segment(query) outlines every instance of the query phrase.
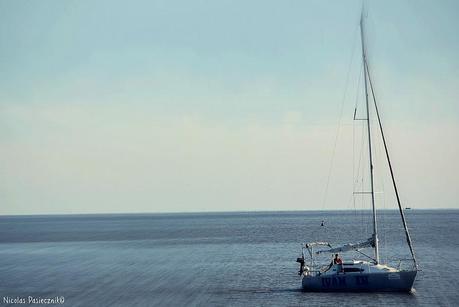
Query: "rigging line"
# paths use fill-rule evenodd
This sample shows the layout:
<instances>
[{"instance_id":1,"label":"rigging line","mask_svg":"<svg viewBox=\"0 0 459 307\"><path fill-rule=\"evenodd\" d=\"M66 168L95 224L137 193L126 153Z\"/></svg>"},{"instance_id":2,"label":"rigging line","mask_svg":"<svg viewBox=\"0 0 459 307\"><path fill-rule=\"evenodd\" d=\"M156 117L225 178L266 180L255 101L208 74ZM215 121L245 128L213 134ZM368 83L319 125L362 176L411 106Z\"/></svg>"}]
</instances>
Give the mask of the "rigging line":
<instances>
[{"instance_id":1,"label":"rigging line","mask_svg":"<svg viewBox=\"0 0 459 307\"><path fill-rule=\"evenodd\" d=\"M361 175L360 174L361 163L363 154L364 135L363 130L363 125L362 125L360 150L358 163L357 168L357 176ZM357 186L360 182L358 179L354 181L353 190L354 193L355 191ZM362 191L364 190L363 183L363 177L362 180L362 185L359 190ZM363 168L362 170L362 178L363 176Z\"/></svg>"},{"instance_id":2,"label":"rigging line","mask_svg":"<svg viewBox=\"0 0 459 307\"><path fill-rule=\"evenodd\" d=\"M361 171L361 167L363 158L364 138L365 140L364 127L363 123L364 122L360 123L360 134L361 138L360 143L360 147L359 158L357 168L357 178L354 182L353 186L353 190L354 192L358 186L359 190L363 191L364 189L364 176L363 167ZM367 230L364 225L367 223L365 223L364 202L364 195L362 194L361 193L360 202L361 207L360 212L361 218L362 232L367 232ZM362 178L360 181L360 173L362 170ZM355 197L355 195L353 192L353 196Z\"/></svg>"},{"instance_id":3,"label":"rigging line","mask_svg":"<svg viewBox=\"0 0 459 307\"><path fill-rule=\"evenodd\" d=\"M380 233L382 233L382 238L384 242L384 247L387 248L386 224L386 216L385 211L379 215L381 223L379 223L380 227ZM378 181L379 180L382 191L380 198L379 198L383 205L383 209L386 210L386 209L385 186L382 171L378 172L376 172L377 176ZM382 164L384 157L379 154L382 152L382 142L376 142L375 140L375 147L376 145L378 150L374 150L375 156L375 163L377 166ZM386 259L387 261L387 257L386 255Z\"/></svg>"},{"instance_id":4,"label":"rigging line","mask_svg":"<svg viewBox=\"0 0 459 307\"><path fill-rule=\"evenodd\" d=\"M356 161L355 156L356 158L355 151L355 142L356 144L355 137L355 132L356 128L355 127L356 125L354 120L352 125L353 131L352 139L353 143L352 160L352 185L353 193L355 190L355 183L356 179L355 172L355 167ZM354 110L354 118L355 120L358 101L358 92L357 90L356 98L356 100ZM357 217L356 203L354 193L353 195L353 199L354 215ZM359 80L357 83L357 89L360 87L360 78L361 74L359 72Z\"/></svg>"},{"instance_id":5,"label":"rigging line","mask_svg":"<svg viewBox=\"0 0 459 307\"><path fill-rule=\"evenodd\" d=\"M355 182L354 191L356 187L360 187L358 188L363 191L364 189L364 176L363 167L361 171L361 167L363 158L364 136L364 130L363 121L360 125L360 133L361 137L360 144L360 150L358 164L357 171L357 175L358 179ZM361 207L360 211L361 217L361 224L362 226L361 231L363 232L367 232L367 228L363 225L366 225L365 221L364 202L364 195L360 193L360 203ZM360 174L362 171L362 177L360 181Z\"/></svg>"},{"instance_id":6,"label":"rigging line","mask_svg":"<svg viewBox=\"0 0 459 307\"><path fill-rule=\"evenodd\" d=\"M368 220L369 218L367 213L366 212L367 209L365 205L365 195L361 193L362 218L362 231L366 233L368 233ZM362 120L361 127L361 154L359 164L359 169L365 153L364 151L365 135L365 125L363 121ZM365 186L365 174L366 174L364 166L361 167L362 176L360 188L362 190L364 190Z\"/></svg>"},{"instance_id":7,"label":"rigging line","mask_svg":"<svg viewBox=\"0 0 459 307\"><path fill-rule=\"evenodd\" d=\"M356 160L355 162L356 153L355 155L356 140L355 133L356 135L355 129L356 131L356 122L357 121L353 120L353 151L352 155L353 159L352 160L353 163L352 168L353 171L352 176L352 192L356 192L355 191L356 183L355 165ZM362 63L361 66L359 70L359 78L357 84L357 89L355 102L354 113L354 120L356 116L357 107L359 102L359 92L361 84L361 81L363 65ZM354 193L352 195L354 211L355 216L357 217L357 213L355 197ZM357 177L358 175L358 169L357 171ZM359 160L359 164L360 166L360 162Z\"/></svg>"},{"instance_id":8,"label":"rigging line","mask_svg":"<svg viewBox=\"0 0 459 307\"><path fill-rule=\"evenodd\" d=\"M353 143L352 152L352 188L354 192L355 176L355 123L353 120L352 130L353 134L352 135L352 145ZM357 213L355 203L355 198L353 195L353 203L354 211L354 215L357 216ZM355 107L354 114L354 119L355 117L356 109Z\"/></svg>"},{"instance_id":9,"label":"rigging line","mask_svg":"<svg viewBox=\"0 0 459 307\"><path fill-rule=\"evenodd\" d=\"M361 140L359 158L357 168L357 176L359 176L361 163L362 159L363 149L364 138L363 133L363 123L361 126L361 136L362 136ZM356 184L357 182L358 184L358 180L355 180L355 176L354 174L353 180L354 184L353 185L353 192L355 192ZM358 87L360 88L360 82ZM363 190L362 188L361 190ZM354 123L355 125L355 122Z\"/></svg>"},{"instance_id":10,"label":"rigging line","mask_svg":"<svg viewBox=\"0 0 459 307\"><path fill-rule=\"evenodd\" d=\"M328 190L332 171L334 163L334 159L339 135L341 128L341 123L343 115L344 107L344 103L346 99L348 89L350 72L354 58L357 34L356 36L355 33L358 28L357 26L354 31L354 40L351 55L351 59L348 67L345 85L345 89L341 103L339 119L337 127L336 135L334 140L334 144L332 154L331 161L329 169L325 188L324 193L322 207L321 209L323 210L326 204L328 194Z\"/></svg>"},{"instance_id":11,"label":"rigging line","mask_svg":"<svg viewBox=\"0 0 459 307\"><path fill-rule=\"evenodd\" d=\"M364 253L359 250L354 250L357 252L373 261L374 261L376 260L372 257Z\"/></svg>"},{"instance_id":12,"label":"rigging line","mask_svg":"<svg viewBox=\"0 0 459 307\"><path fill-rule=\"evenodd\" d=\"M356 99L354 109L354 119L355 121L356 117L357 108L359 104L359 97L360 97L359 93L362 79L363 71L363 63L361 63L359 71L359 77L357 85L358 85L356 89Z\"/></svg>"},{"instance_id":13,"label":"rigging line","mask_svg":"<svg viewBox=\"0 0 459 307\"><path fill-rule=\"evenodd\" d=\"M405 232L406 239L413 259L416 269L418 268L417 263L411 239L407 225L403 210L401 204L392 167L386 142L380 117L378 108L372 83L369 73L368 63L366 63L366 69L368 74L368 78L373 99L376 113L378 121L382 139L384 146L386 156L389 168L394 189L401 217Z\"/></svg>"},{"instance_id":14,"label":"rigging line","mask_svg":"<svg viewBox=\"0 0 459 307\"><path fill-rule=\"evenodd\" d=\"M387 231L386 216L387 212L386 197L385 187L384 178L382 172L379 172L379 177L380 177L383 194L381 195L382 199L383 206L384 212L381 216L382 216L382 231L384 238L384 243L386 258L386 262L388 261L387 257L387 246L388 248L387 241ZM384 157L379 156L381 163L382 165ZM381 142L379 142L379 148L382 152L381 148L382 146Z\"/></svg>"},{"instance_id":15,"label":"rigging line","mask_svg":"<svg viewBox=\"0 0 459 307\"><path fill-rule=\"evenodd\" d=\"M364 144L365 138L364 129L364 125L363 121L359 121L360 129L360 151L359 151L357 167L356 174L353 185L353 192L357 191L357 190L361 191L365 191L364 182L364 175L362 165L364 150ZM364 195L361 195L360 199L361 211L360 209L361 221L361 231L366 233L367 229L365 220L364 203L364 199L365 199ZM362 173L362 177L360 181L361 172ZM356 194L353 193L354 199ZM359 82L359 90L361 84Z\"/></svg>"},{"instance_id":16,"label":"rigging line","mask_svg":"<svg viewBox=\"0 0 459 307\"><path fill-rule=\"evenodd\" d=\"M359 93L361 82L361 76L362 72L361 71L363 67L362 68L362 64L359 73L359 77L357 85L356 99L355 103L354 112L353 131L353 176L352 178L354 183L356 177L355 176L355 128L356 124L355 120L357 108L359 101ZM354 184L353 186L353 193L354 191Z\"/></svg>"},{"instance_id":17,"label":"rigging line","mask_svg":"<svg viewBox=\"0 0 459 307\"><path fill-rule=\"evenodd\" d=\"M360 148L358 163L356 172L357 176L355 174L355 165L353 165L353 191L354 193L359 184L361 184L360 190L363 190L363 172L362 175L362 181L359 180L360 174L360 170L363 152L364 136L363 131L364 127L362 122L360 125L360 133L361 137ZM357 84L356 93L356 98L354 110L353 133L355 134L355 120L356 118L360 95L359 94L361 88L363 72L363 63L361 63L359 71L359 79ZM361 219L361 232L367 232L365 228L364 215L364 199L362 194L360 206L361 205L360 213ZM354 139L353 152L353 164L355 163L355 139ZM355 196L353 192L354 205L355 207ZM353 137L355 138L355 135Z\"/></svg>"}]
</instances>

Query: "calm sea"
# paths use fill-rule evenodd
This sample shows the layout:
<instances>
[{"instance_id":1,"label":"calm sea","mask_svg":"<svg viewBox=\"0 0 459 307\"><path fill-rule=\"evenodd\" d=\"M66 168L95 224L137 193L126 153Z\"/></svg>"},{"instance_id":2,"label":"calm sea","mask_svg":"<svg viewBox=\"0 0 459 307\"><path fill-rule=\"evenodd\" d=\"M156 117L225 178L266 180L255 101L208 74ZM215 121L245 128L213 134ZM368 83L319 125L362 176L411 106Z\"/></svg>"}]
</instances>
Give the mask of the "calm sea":
<instances>
[{"instance_id":1,"label":"calm sea","mask_svg":"<svg viewBox=\"0 0 459 307\"><path fill-rule=\"evenodd\" d=\"M297 274L298 267L295 260L300 250L300 243L320 239L336 242L351 242L367 238L371 230L368 212L355 211L176 214L79 215L43 216L0 216L0 304L7 305L8 300L13 300L63 297L65 306L298 306L320 305L349 306L459 306L459 210L408 210L406 212L421 269L416 280L414 294L378 293L308 293L300 291L301 282ZM394 255L408 256L401 229L400 218L396 211L387 211L379 214L383 260L391 262ZM320 226L322 219L326 226Z\"/></svg>"}]
</instances>

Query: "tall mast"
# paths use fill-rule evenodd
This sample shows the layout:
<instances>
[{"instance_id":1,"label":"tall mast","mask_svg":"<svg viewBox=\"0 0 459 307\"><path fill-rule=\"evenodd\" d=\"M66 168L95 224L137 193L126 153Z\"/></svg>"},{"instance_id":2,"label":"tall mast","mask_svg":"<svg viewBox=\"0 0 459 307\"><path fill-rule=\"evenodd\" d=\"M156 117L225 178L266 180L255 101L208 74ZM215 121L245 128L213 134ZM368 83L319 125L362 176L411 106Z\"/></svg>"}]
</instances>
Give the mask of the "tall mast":
<instances>
[{"instance_id":1,"label":"tall mast","mask_svg":"<svg viewBox=\"0 0 459 307\"><path fill-rule=\"evenodd\" d=\"M362 12L360 22L362 54L362 58L364 69L364 86L365 92L366 112L366 116L368 140L369 155L370 177L370 184L371 192L370 190L372 204L373 222L373 237L374 243L375 259L376 263L379 263L379 251L377 231L377 224L375 203L374 190L373 166L372 151L371 132L369 111L368 90L367 79L366 54L364 38L364 34L363 9Z\"/></svg>"}]
</instances>

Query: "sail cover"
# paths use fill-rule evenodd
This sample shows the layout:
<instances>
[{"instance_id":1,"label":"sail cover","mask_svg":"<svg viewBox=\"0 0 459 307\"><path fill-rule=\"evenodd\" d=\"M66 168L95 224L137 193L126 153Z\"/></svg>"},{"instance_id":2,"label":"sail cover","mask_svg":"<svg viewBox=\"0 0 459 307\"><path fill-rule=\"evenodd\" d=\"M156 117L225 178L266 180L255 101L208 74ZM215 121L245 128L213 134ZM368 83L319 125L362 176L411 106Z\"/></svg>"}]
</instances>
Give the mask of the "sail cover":
<instances>
[{"instance_id":1,"label":"sail cover","mask_svg":"<svg viewBox=\"0 0 459 307\"><path fill-rule=\"evenodd\" d=\"M357 250L363 248L370 247L374 246L374 238L370 238L366 240L366 241L358 243L352 243L346 244L342 246L325 250L316 251L316 254L325 253L330 253L345 252L353 250Z\"/></svg>"}]
</instances>

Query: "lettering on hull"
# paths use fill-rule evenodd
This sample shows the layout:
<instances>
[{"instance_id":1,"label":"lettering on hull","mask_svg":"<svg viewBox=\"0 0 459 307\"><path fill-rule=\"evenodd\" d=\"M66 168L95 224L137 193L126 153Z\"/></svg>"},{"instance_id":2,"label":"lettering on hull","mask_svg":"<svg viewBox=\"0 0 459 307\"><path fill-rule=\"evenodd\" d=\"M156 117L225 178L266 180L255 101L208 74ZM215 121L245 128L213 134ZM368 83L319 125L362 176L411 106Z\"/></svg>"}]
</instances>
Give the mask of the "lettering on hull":
<instances>
[{"instance_id":1,"label":"lettering on hull","mask_svg":"<svg viewBox=\"0 0 459 307\"><path fill-rule=\"evenodd\" d=\"M321 280L323 289L324 288L328 288L345 287L346 285L346 277L342 276L343 277L322 277Z\"/></svg>"}]
</instances>

